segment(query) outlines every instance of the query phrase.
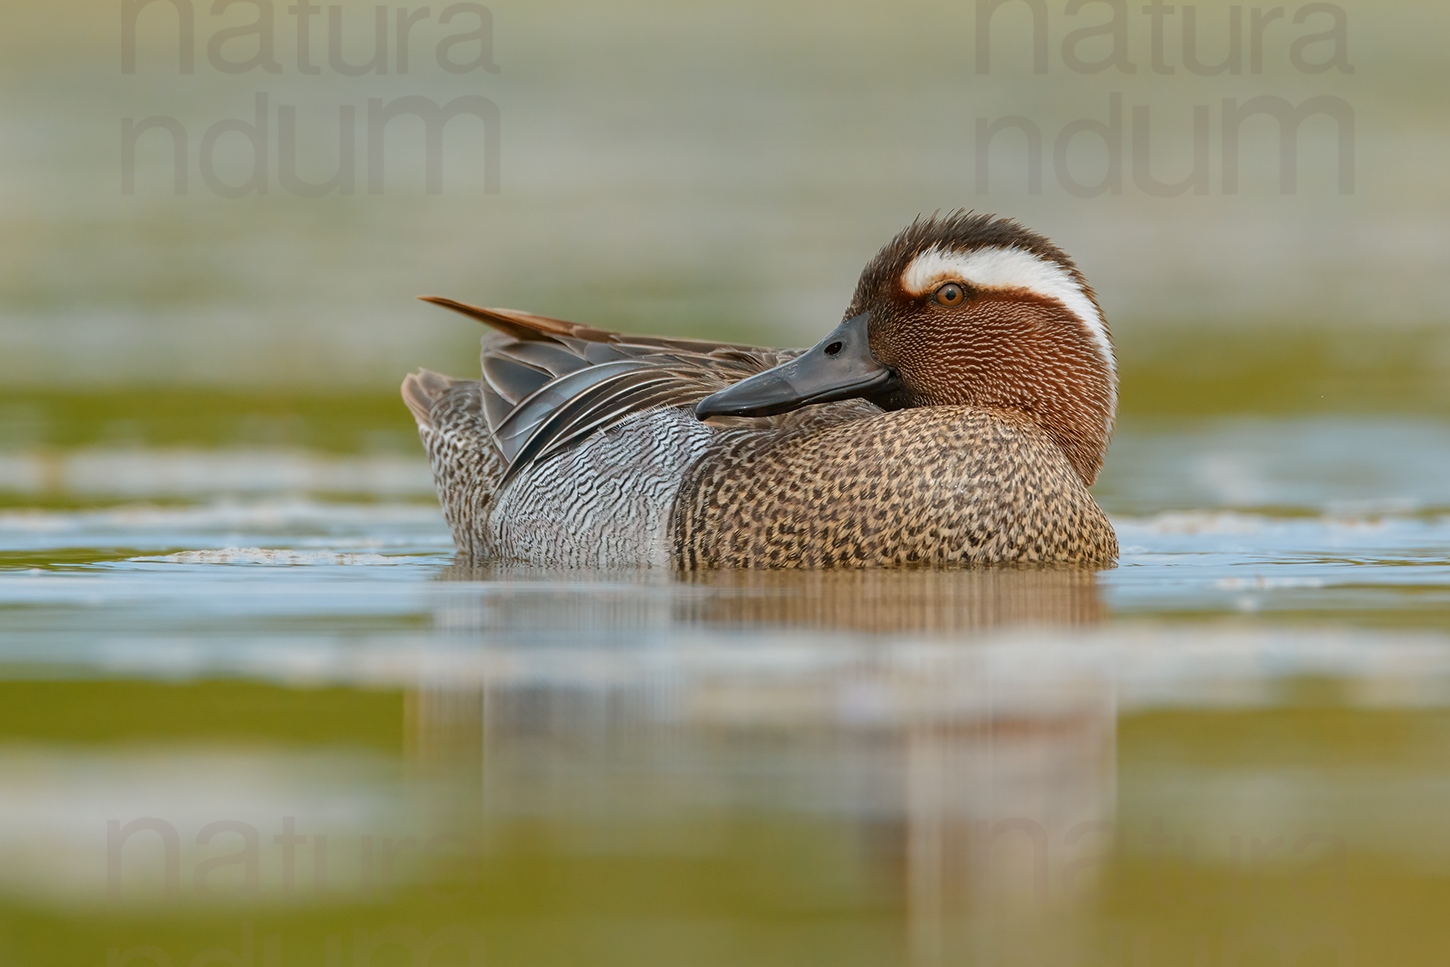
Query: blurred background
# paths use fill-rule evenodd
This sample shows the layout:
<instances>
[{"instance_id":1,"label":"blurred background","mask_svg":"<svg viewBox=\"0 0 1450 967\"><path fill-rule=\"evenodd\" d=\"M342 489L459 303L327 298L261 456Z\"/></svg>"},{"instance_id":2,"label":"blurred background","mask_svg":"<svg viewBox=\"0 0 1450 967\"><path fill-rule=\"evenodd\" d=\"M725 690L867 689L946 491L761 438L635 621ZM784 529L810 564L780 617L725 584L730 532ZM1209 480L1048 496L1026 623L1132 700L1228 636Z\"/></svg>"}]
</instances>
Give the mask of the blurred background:
<instances>
[{"instance_id":1,"label":"blurred background","mask_svg":"<svg viewBox=\"0 0 1450 967\"><path fill-rule=\"evenodd\" d=\"M373 3L327 4L308 18L310 74L298 69L298 16L280 3L193 6L191 73L181 73L179 13L170 1L7 3L4 15L4 243L0 374L13 390L153 387L381 393L417 363L470 374L477 331L411 297L433 292L624 328L804 345L838 319L861 265L917 213L964 207L1010 214L1054 238L1076 257L1099 291L1127 369L1123 405L1150 414L1169 406L1348 408L1442 405L1447 240L1442 37L1450 19L1442 5L1410 1L1262 7L1200 3L1163 16L1100 0L1075 10L1028 2L882 5L750 4L493 5L487 31L475 12L436 9L411 21L402 66L397 14L430 8L390 5L380 60ZM383 126L384 181L371 182L370 99L483 97L497 107L497 156L490 155L483 121L464 113L446 127L439 192L427 192L424 125L402 116ZM1227 124L1224 104L1269 96L1297 106L1332 97L1334 109L1305 118L1297 131L1294 185L1281 182L1280 125L1266 114ZM318 186L339 173L340 110L352 109L352 175L322 197L301 197L279 169ZM206 134L221 121L255 123L257 94L266 96L264 146L235 131ZM1037 129L1035 153L1019 125L994 132L984 156L978 126L1016 117ZM1225 130L1239 132L1237 186L1225 182ZM161 117L177 129L146 128L124 145L122 123ZM184 194L176 190L175 132L186 137ZM135 26L133 73L122 72L126 23ZM285 144L277 115L293 110L296 138ZM246 28L271 10L266 46ZM1167 198L1143 178L1187 189ZM1040 158L1040 185L1030 179L1029 152Z\"/></svg>"},{"instance_id":2,"label":"blurred background","mask_svg":"<svg viewBox=\"0 0 1450 967\"><path fill-rule=\"evenodd\" d=\"M1450 953L1440 912L1450 884L1450 583L1450 108L1444 83L1450 6L1430 0L1269 4L963 0L957 3L296 3L280 0L8 0L0 10L0 954L4 964L698 964L1440 964ZM459 570L398 383L414 367L475 375L479 329L413 297L431 292L626 330L805 346L836 323L865 260L917 214L963 207L1014 216L1063 245L1097 288L1122 362L1120 425L1096 494L1120 533L1122 566L1099 575L594 575ZM414 113L457 108L440 135Z\"/></svg>"}]
</instances>

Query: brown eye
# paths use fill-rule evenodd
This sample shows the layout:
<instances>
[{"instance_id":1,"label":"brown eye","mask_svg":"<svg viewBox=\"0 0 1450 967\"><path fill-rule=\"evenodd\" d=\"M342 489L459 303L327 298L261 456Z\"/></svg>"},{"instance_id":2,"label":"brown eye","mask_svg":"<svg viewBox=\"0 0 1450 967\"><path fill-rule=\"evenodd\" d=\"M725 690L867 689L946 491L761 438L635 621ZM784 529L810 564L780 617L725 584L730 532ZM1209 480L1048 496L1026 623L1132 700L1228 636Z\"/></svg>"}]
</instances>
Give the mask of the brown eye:
<instances>
[{"instance_id":1,"label":"brown eye","mask_svg":"<svg viewBox=\"0 0 1450 967\"><path fill-rule=\"evenodd\" d=\"M934 298L937 303L943 306L954 307L961 305L966 300L966 295L962 287L955 283L947 283L936 290Z\"/></svg>"}]
</instances>

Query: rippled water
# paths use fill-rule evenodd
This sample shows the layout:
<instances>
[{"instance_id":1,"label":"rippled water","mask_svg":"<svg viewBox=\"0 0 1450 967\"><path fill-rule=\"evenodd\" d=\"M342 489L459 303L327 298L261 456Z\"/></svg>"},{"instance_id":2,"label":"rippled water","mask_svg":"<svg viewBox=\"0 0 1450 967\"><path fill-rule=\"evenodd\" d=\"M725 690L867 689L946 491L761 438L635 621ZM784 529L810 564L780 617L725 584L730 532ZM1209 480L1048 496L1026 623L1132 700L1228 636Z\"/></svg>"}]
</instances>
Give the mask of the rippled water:
<instances>
[{"instance_id":1,"label":"rippled water","mask_svg":"<svg viewBox=\"0 0 1450 967\"><path fill-rule=\"evenodd\" d=\"M420 458L405 449L333 454L307 448L17 447L0 453L8 509L0 511L0 950L6 963L451 964L1262 964L1441 963L1450 946L1439 912L1450 881L1450 715L1450 433L1439 421L1287 419L1127 422L1098 489L1124 545L1121 567L1098 575L1038 572L741 574L555 573L458 569Z\"/></svg>"}]
</instances>

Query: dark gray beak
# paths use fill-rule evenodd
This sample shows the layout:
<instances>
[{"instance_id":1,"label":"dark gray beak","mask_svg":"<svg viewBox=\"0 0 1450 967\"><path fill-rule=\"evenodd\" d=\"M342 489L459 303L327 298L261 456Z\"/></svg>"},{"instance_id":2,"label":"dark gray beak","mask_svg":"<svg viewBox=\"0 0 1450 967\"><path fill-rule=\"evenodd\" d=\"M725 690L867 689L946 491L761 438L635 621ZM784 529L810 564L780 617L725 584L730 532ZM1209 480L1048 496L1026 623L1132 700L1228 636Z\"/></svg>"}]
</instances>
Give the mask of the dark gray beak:
<instances>
[{"instance_id":1,"label":"dark gray beak","mask_svg":"<svg viewBox=\"0 0 1450 967\"><path fill-rule=\"evenodd\" d=\"M745 379L702 400L694 410L699 419L715 416L768 416L788 412L807 405L875 395L896 381L896 374L871 355L867 332L869 313L862 313L841 324L812 349L790 361Z\"/></svg>"}]
</instances>

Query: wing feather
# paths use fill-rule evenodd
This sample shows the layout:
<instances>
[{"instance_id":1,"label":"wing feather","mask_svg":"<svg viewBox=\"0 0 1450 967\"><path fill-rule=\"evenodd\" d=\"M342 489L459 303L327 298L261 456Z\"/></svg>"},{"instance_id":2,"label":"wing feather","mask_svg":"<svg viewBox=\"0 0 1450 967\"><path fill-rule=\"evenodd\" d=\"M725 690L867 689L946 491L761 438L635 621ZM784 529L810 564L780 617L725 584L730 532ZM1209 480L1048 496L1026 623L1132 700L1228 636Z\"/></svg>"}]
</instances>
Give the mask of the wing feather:
<instances>
[{"instance_id":1,"label":"wing feather","mask_svg":"<svg viewBox=\"0 0 1450 967\"><path fill-rule=\"evenodd\" d=\"M653 376L637 381L627 379L615 380L614 384L597 387L577 397L552 412L547 420L536 428L510 465L504 477L505 483L529 463L545 459L596 433L605 431L632 415L665 406L679 405L682 394L698 400L705 395L694 385L675 376Z\"/></svg>"},{"instance_id":2,"label":"wing feather","mask_svg":"<svg viewBox=\"0 0 1450 967\"><path fill-rule=\"evenodd\" d=\"M482 308L439 297L426 296L421 298L471 317L498 331L484 340L482 351L482 406L495 443L508 464L505 483L526 466L594 434L602 432L634 414L661 407L692 405L718 389L792 358L800 350L779 350L690 339L628 335L510 309Z\"/></svg>"},{"instance_id":3,"label":"wing feather","mask_svg":"<svg viewBox=\"0 0 1450 967\"><path fill-rule=\"evenodd\" d=\"M521 363L503 354L486 354L482 361L482 369L485 385L489 391L510 404L510 408L533 394L556 377L550 372Z\"/></svg>"},{"instance_id":4,"label":"wing feather","mask_svg":"<svg viewBox=\"0 0 1450 967\"><path fill-rule=\"evenodd\" d=\"M582 398L592 398L594 390L606 389L642 371L637 362L627 360L595 366L556 378L519 403L497 429L495 435L501 450L510 463L514 462L537 432L572 402Z\"/></svg>"},{"instance_id":5,"label":"wing feather","mask_svg":"<svg viewBox=\"0 0 1450 967\"><path fill-rule=\"evenodd\" d=\"M592 362L563 345L534 341L530 342L511 342L500 345L496 351L498 355L535 368L551 375L560 375L590 366Z\"/></svg>"}]
</instances>

